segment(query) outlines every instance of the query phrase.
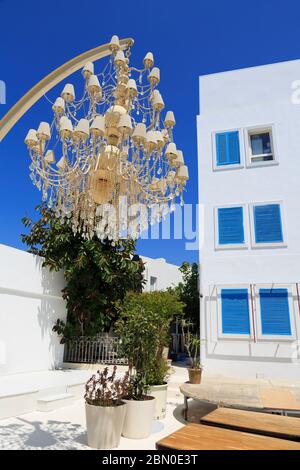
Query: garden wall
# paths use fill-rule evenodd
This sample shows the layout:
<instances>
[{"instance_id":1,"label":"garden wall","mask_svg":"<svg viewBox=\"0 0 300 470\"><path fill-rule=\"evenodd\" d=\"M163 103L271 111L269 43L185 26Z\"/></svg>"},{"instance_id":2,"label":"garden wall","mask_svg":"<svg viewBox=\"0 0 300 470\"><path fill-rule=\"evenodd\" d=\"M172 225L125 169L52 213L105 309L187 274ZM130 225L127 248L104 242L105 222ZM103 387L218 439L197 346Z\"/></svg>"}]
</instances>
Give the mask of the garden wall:
<instances>
[{"instance_id":1,"label":"garden wall","mask_svg":"<svg viewBox=\"0 0 300 470\"><path fill-rule=\"evenodd\" d=\"M59 342L56 334L52 332L52 327L57 318L64 319L66 315L65 306L61 296L61 290L64 285L63 273L50 273L48 269L42 268L42 259L25 252L0 244L0 376L18 373L52 369L61 366L63 358L63 346Z\"/></svg>"}]
</instances>

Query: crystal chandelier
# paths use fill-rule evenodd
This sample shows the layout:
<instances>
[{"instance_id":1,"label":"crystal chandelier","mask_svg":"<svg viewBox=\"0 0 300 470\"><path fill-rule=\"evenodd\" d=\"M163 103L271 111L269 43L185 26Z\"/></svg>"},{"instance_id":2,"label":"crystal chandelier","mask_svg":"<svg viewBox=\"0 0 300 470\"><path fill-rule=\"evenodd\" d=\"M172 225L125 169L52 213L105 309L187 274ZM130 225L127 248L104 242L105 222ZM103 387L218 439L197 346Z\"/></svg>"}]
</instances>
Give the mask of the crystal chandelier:
<instances>
[{"instance_id":1,"label":"crystal chandelier","mask_svg":"<svg viewBox=\"0 0 300 470\"><path fill-rule=\"evenodd\" d=\"M76 100L73 84L65 84L60 97L51 105L54 115L52 123L41 122L37 130L30 129L25 139L31 159L30 176L33 183L42 193L43 199L61 222L70 221L74 233L80 232L85 238L90 239L94 236L116 240L124 237L128 216L135 220L131 206L147 208L139 211L139 222L131 232L127 231L127 238L137 238L150 222L158 221L170 211L174 210L176 198L183 206L183 193L188 176L188 168L184 165L183 152L177 149L173 139L174 115L172 111L162 113L165 107L162 96L157 87L160 81L160 69L154 66L153 54L149 51L143 59L143 67L139 69L129 65L131 43L122 51L117 36L113 36L109 45L111 54L102 72L97 75L94 71L94 63L88 62L83 69L84 89L81 99ZM154 205L159 208L155 213L155 221L149 211ZM109 206L109 217L103 215Z\"/></svg>"}]
</instances>

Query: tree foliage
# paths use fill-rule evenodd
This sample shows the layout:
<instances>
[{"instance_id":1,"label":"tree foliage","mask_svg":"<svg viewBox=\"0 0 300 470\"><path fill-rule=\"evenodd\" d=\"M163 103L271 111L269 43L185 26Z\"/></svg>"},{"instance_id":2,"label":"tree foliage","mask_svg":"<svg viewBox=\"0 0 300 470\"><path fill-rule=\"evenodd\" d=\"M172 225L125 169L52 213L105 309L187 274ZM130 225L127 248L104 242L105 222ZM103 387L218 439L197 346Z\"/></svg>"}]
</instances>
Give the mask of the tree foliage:
<instances>
[{"instance_id":1,"label":"tree foliage","mask_svg":"<svg viewBox=\"0 0 300 470\"><path fill-rule=\"evenodd\" d=\"M41 205L36 208L40 216L39 220L34 222L26 216L21 220L29 232L21 235L22 240L28 247L28 251L44 258L43 265L54 271L64 270L66 285L62 292L66 303L68 315L66 325L62 322L57 322L56 329L64 337L80 335L93 335L99 332L108 331L118 317L121 306L127 291L132 290L141 291L144 264L138 259L134 261L135 242L131 240L125 240L115 243L108 240L101 241L95 237L91 240L87 240L77 233L74 234L69 223L62 224L45 205Z\"/></svg>"},{"instance_id":2,"label":"tree foliage","mask_svg":"<svg viewBox=\"0 0 300 470\"><path fill-rule=\"evenodd\" d=\"M151 385L159 385L165 382L167 370L166 364L163 358L163 348L168 345L170 324L175 317L181 317L183 312L184 305L178 298L176 293L167 291L155 291L139 294L129 293L126 298L123 311L119 319L116 324L116 330L122 341L122 347L124 354L128 359L131 367L135 367L137 380L137 390L144 391L144 387Z\"/></svg>"},{"instance_id":3,"label":"tree foliage","mask_svg":"<svg viewBox=\"0 0 300 470\"><path fill-rule=\"evenodd\" d=\"M174 288L169 290L174 290L178 295L180 300L185 304L184 310L185 318L193 324L195 329L199 329L200 306L199 285L199 268L197 263L190 264L187 262L183 262L180 268L180 270L183 276L183 281L179 285Z\"/></svg>"}]
</instances>

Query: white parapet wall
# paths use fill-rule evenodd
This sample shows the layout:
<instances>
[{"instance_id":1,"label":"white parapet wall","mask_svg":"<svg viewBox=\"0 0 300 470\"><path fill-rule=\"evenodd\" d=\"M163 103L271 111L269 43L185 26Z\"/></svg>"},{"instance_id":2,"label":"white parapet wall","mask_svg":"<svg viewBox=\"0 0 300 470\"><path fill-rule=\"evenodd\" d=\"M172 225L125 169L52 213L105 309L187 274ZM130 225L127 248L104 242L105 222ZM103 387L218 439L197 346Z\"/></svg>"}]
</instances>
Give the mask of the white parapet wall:
<instances>
[{"instance_id":1,"label":"white parapet wall","mask_svg":"<svg viewBox=\"0 0 300 470\"><path fill-rule=\"evenodd\" d=\"M66 315L65 303L62 298L61 291L64 285L63 273L50 273L47 268L42 268L42 259L29 253L6 246L0 244L0 376L5 375L53 369L61 366L63 361L63 346L59 344L59 340L56 334L51 331L56 318L65 319Z\"/></svg>"},{"instance_id":2,"label":"white parapet wall","mask_svg":"<svg viewBox=\"0 0 300 470\"><path fill-rule=\"evenodd\" d=\"M141 256L142 260L145 264L144 278L146 282L144 287L144 291L164 290L170 287L174 287L179 284L182 280L182 275L179 269L179 266L169 263L163 258L157 258L157 259Z\"/></svg>"}]
</instances>

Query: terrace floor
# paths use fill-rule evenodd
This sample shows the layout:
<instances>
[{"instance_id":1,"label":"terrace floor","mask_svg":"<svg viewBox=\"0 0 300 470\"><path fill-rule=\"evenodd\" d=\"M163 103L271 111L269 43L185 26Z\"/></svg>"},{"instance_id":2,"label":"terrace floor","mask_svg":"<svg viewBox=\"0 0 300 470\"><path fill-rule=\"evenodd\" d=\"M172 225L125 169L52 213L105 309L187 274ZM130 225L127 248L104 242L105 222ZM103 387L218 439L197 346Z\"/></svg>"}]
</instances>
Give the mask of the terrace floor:
<instances>
[{"instance_id":1,"label":"terrace floor","mask_svg":"<svg viewBox=\"0 0 300 470\"><path fill-rule=\"evenodd\" d=\"M86 438L85 413L84 402L82 398L77 398L72 404L52 411L35 411L9 418L0 420L0 449L30 449L34 450L53 449L61 450L66 449L88 449ZM155 443L162 438L180 428L186 423L183 418L183 397L179 390L179 386L187 381L187 372L184 367L174 366L173 373L170 378L168 396L167 415L165 419L160 421L154 421L151 436L145 439L137 440L122 438L118 450L136 450L140 449L147 450L155 449ZM300 382L284 382L253 379L249 380L226 377L219 375L210 375L206 373L203 378L203 382L199 387L205 394L208 400L213 394L214 398L219 397L221 402L225 395L230 395L230 389L239 394L239 399L244 399L246 389L252 392L261 386L272 389L287 390L296 394L300 399ZM190 399L189 403L188 422L199 422L200 417L215 409L215 405Z\"/></svg>"}]
</instances>

